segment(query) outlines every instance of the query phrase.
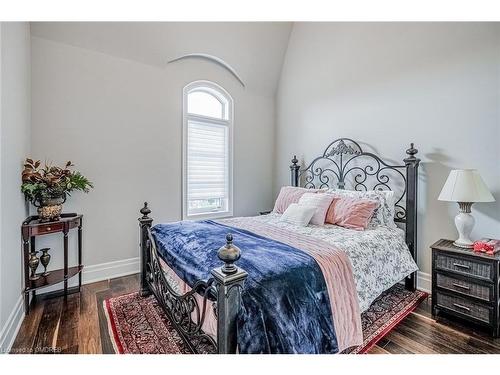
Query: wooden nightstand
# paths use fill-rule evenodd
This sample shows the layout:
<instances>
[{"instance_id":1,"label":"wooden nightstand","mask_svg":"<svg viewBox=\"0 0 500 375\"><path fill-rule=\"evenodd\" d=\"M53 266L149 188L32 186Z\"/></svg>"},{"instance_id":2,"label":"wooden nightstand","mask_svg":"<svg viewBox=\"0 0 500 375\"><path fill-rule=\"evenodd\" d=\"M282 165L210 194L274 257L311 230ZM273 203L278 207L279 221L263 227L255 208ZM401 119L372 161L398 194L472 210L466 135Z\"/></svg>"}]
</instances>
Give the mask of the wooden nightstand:
<instances>
[{"instance_id":1,"label":"wooden nightstand","mask_svg":"<svg viewBox=\"0 0 500 375\"><path fill-rule=\"evenodd\" d=\"M499 337L499 273L500 253L495 255L486 255L454 246L453 241L442 239L431 245L432 253L432 313L434 317L441 312L451 316L459 317L472 323L488 328L494 337Z\"/></svg>"}]
</instances>

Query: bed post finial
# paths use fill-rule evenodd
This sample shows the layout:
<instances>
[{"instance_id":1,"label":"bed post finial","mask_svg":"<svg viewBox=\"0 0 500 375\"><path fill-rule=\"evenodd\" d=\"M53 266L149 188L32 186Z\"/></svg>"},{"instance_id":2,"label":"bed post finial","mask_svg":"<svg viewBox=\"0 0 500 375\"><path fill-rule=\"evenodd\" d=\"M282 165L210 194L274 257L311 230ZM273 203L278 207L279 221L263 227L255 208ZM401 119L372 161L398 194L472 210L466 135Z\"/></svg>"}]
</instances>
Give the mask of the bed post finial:
<instances>
[{"instance_id":1,"label":"bed post finial","mask_svg":"<svg viewBox=\"0 0 500 375\"><path fill-rule=\"evenodd\" d=\"M219 259L225 263L221 270L224 274L228 275L233 274L237 272L237 268L233 263L238 260L241 255L241 251L238 247L233 244L233 237L231 233L226 234L226 244L219 249L218 254Z\"/></svg>"},{"instance_id":2,"label":"bed post finial","mask_svg":"<svg viewBox=\"0 0 500 375\"><path fill-rule=\"evenodd\" d=\"M245 280L248 276L246 272L233 264L241 257L241 252L239 248L233 244L233 237L231 233L226 234L226 244L221 247L218 252L218 256L225 264L221 267L215 269L211 271L215 284L217 292L217 323L218 327L217 334L217 345L219 354L232 354L237 352L237 319L241 303L241 290Z\"/></svg>"},{"instance_id":3,"label":"bed post finial","mask_svg":"<svg viewBox=\"0 0 500 375\"><path fill-rule=\"evenodd\" d=\"M417 256L417 202L418 170L420 159L415 156L418 152L418 151L411 142L410 148L406 150L407 157L404 160L406 167L406 213L405 240L407 245L413 258L416 262ZM405 279L405 283L406 289L412 290L416 290L416 271Z\"/></svg>"},{"instance_id":4,"label":"bed post finial","mask_svg":"<svg viewBox=\"0 0 500 375\"><path fill-rule=\"evenodd\" d=\"M416 160L417 158L414 156L418 153L418 149L414 148L414 143L410 143L410 148L406 150L406 154L410 155L409 156L409 157L405 159L405 164L407 160L412 161Z\"/></svg>"},{"instance_id":5,"label":"bed post finial","mask_svg":"<svg viewBox=\"0 0 500 375\"><path fill-rule=\"evenodd\" d=\"M290 165L291 175L291 186L299 187L299 173L300 167L298 164L298 160L296 156L295 154L291 161L292 163L291 167Z\"/></svg>"},{"instance_id":6,"label":"bed post finial","mask_svg":"<svg viewBox=\"0 0 500 375\"><path fill-rule=\"evenodd\" d=\"M149 219L148 216L151 212L151 211L148 207L148 203L146 202L144 202L144 206L140 211L141 214L143 214L142 219Z\"/></svg>"},{"instance_id":7,"label":"bed post finial","mask_svg":"<svg viewBox=\"0 0 500 375\"><path fill-rule=\"evenodd\" d=\"M140 292L141 296L148 296L151 292L147 283L147 266L149 262L149 255L150 257L149 248L150 247L149 240L149 236L148 232L152 225L153 219L148 216L152 211L148 208L148 203L144 201L144 205L140 212L143 216L139 218L140 238L140 249L141 269L140 288Z\"/></svg>"}]
</instances>

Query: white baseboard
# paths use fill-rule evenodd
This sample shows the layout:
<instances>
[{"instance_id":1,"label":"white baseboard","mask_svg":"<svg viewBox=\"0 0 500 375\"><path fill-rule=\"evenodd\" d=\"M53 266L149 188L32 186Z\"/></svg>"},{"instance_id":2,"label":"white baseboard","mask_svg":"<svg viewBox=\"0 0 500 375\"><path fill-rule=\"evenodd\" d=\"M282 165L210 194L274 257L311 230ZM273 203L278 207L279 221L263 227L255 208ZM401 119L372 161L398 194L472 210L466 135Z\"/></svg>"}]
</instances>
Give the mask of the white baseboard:
<instances>
[{"instance_id":1,"label":"white baseboard","mask_svg":"<svg viewBox=\"0 0 500 375\"><path fill-rule=\"evenodd\" d=\"M82 283L86 284L134 274L140 272L140 257L98 264L84 267L82 278ZM20 296L5 325L0 332L0 354L8 352L12 346L16 337L24 317L23 296ZM55 286L46 288L41 292L51 292L49 291L60 289L60 284ZM73 278L69 283L69 287L77 285L77 278Z\"/></svg>"},{"instance_id":2,"label":"white baseboard","mask_svg":"<svg viewBox=\"0 0 500 375\"><path fill-rule=\"evenodd\" d=\"M83 284L87 284L95 282L133 274L140 272L140 258L138 257L122 260L104 263L84 267L82 279Z\"/></svg>"},{"instance_id":3,"label":"white baseboard","mask_svg":"<svg viewBox=\"0 0 500 375\"><path fill-rule=\"evenodd\" d=\"M19 330L24 317L23 299L21 295L16 304L10 314L5 324L0 333L0 354L8 353L13 344Z\"/></svg>"},{"instance_id":4,"label":"white baseboard","mask_svg":"<svg viewBox=\"0 0 500 375\"><path fill-rule=\"evenodd\" d=\"M417 271L417 289L427 292L427 293L431 293L432 283L432 279L430 274L419 271Z\"/></svg>"}]
</instances>

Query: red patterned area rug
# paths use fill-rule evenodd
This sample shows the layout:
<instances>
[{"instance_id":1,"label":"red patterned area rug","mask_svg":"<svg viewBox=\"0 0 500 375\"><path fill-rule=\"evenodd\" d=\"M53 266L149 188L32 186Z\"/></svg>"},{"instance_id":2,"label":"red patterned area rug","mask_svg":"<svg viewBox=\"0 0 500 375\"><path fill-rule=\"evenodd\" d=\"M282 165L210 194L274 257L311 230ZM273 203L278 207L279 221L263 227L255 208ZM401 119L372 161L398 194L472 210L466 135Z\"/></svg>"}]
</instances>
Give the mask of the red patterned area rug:
<instances>
[{"instance_id":1,"label":"red patterned area rug","mask_svg":"<svg viewBox=\"0 0 500 375\"><path fill-rule=\"evenodd\" d=\"M188 348L166 315L158 304L153 296L142 298L137 292L107 299L103 301L104 313L106 317L108 335L115 353L126 354L189 354L190 352ZM108 345L102 344L103 349ZM101 337L103 332L101 328Z\"/></svg>"},{"instance_id":2,"label":"red patterned area rug","mask_svg":"<svg viewBox=\"0 0 500 375\"><path fill-rule=\"evenodd\" d=\"M101 329L101 337L107 333L107 337L102 338L104 347L104 341L110 341L114 353L145 354L188 354L189 350L164 313L153 296L142 298L136 293L110 298L103 301L103 309L107 324L106 329ZM403 286L398 284L378 297L368 310L362 314L362 321L364 341L361 346L345 351L350 354L361 354L367 352L402 320L416 308L420 302L427 297L427 293L419 291L412 292L405 290Z\"/></svg>"},{"instance_id":3,"label":"red patterned area rug","mask_svg":"<svg viewBox=\"0 0 500 375\"><path fill-rule=\"evenodd\" d=\"M428 293L417 290L413 292L406 290L402 284L396 284L395 286L381 294L366 311L362 314L363 344L352 349L348 349L343 353L356 354L361 354L366 353L374 346L419 305L424 299L428 297Z\"/></svg>"}]
</instances>

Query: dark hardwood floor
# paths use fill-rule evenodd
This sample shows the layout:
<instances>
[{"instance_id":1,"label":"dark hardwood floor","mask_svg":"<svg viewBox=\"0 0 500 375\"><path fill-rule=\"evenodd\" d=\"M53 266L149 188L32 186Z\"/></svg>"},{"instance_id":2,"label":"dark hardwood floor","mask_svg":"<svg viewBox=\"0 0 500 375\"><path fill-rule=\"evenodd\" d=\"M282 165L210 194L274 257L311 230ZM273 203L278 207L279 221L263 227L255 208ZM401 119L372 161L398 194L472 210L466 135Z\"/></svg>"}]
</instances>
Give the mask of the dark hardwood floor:
<instances>
[{"instance_id":1,"label":"dark hardwood floor","mask_svg":"<svg viewBox=\"0 0 500 375\"><path fill-rule=\"evenodd\" d=\"M12 348L12 353L102 353L103 349L101 344L99 318L97 304L104 299L138 290L138 274L95 283L83 286L81 294L70 295L66 301L61 297L37 301L29 316L25 318ZM492 339L488 334L477 329L441 318L436 322L430 316L430 299L427 299L372 349L370 354L389 354L412 353L426 354L439 353L500 353L500 339Z\"/></svg>"}]
</instances>

